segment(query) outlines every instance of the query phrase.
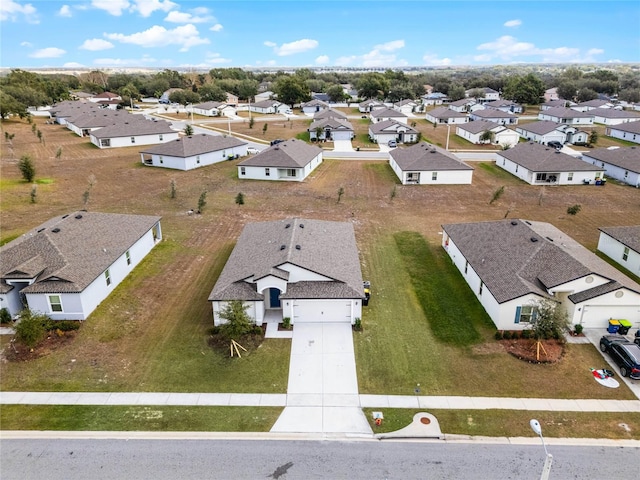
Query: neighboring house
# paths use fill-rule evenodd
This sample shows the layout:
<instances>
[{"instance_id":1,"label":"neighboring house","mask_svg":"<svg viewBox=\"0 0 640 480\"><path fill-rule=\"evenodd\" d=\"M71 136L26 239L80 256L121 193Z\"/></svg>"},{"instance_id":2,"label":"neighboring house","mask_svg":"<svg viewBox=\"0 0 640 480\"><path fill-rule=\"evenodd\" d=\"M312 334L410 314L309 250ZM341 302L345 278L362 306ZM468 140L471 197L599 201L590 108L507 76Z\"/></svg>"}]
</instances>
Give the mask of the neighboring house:
<instances>
[{"instance_id":1,"label":"neighboring house","mask_svg":"<svg viewBox=\"0 0 640 480\"><path fill-rule=\"evenodd\" d=\"M25 308L48 315L53 320L86 320L93 311L130 273L162 238L160 223L160 217L80 211L54 218L0 248L0 304L8 309L11 315L17 314Z\"/></svg>"},{"instance_id":2,"label":"neighboring house","mask_svg":"<svg viewBox=\"0 0 640 480\"><path fill-rule=\"evenodd\" d=\"M100 103L107 102L116 101L120 102L123 98L119 95L111 92L103 92L93 96L89 98L89 101L96 103Z\"/></svg>"},{"instance_id":3,"label":"neighboring house","mask_svg":"<svg viewBox=\"0 0 640 480\"><path fill-rule=\"evenodd\" d=\"M274 98L278 96L272 91L268 90L264 91L262 91L256 95L254 97L254 102L258 103L267 100L275 99Z\"/></svg>"},{"instance_id":4,"label":"neighboring house","mask_svg":"<svg viewBox=\"0 0 640 480\"><path fill-rule=\"evenodd\" d=\"M469 112L472 106L478 104L474 98L465 98L449 103L448 108L457 112L461 113L465 113Z\"/></svg>"},{"instance_id":5,"label":"neighboring house","mask_svg":"<svg viewBox=\"0 0 640 480\"><path fill-rule=\"evenodd\" d=\"M470 121L483 120L491 121L499 124L506 125L516 125L518 122L518 117L512 113L499 110L491 108L487 108L473 111L469 114Z\"/></svg>"},{"instance_id":6,"label":"neighboring house","mask_svg":"<svg viewBox=\"0 0 640 480\"><path fill-rule=\"evenodd\" d=\"M401 123L395 120L387 120L371 124L368 131L369 137L374 143L382 144L386 144L390 141L393 140L399 143L414 143L418 141L419 132L415 129L403 123Z\"/></svg>"},{"instance_id":7,"label":"neighboring house","mask_svg":"<svg viewBox=\"0 0 640 480\"><path fill-rule=\"evenodd\" d=\"M416 111L419 105L416 101L410 99L406 99L399 102L393 104L393 108L407 116L411 115L415 111Z\"/></svg>"},{"instance_id":8,"label":"neighboring house","mask_svg":"<svg viewBox=\"0 0 640 480\"><path fill-rule=\"evenodd\" d=\"M390 165L403 185L416 184L472 184L473 168L464 163L452 154L443 149L427 143L422 142L407 148L397 148L390 151Z\"/></svg>"},{"instance_id":9,"label":"neighboring house","mask_svg":"<svg viewBox=\"0 0 640 480\"><path fill-rule=\"evenodd\" d=\"M71 116L65 119L65 126L79 136L84 137L89 136L91 132L115 124L125 122L132 118L128 112L124 111L117 112L103 109L89 113L85 113L75 116Z\"/></svg>"},{"instance_id":10,"label":"neighboring house","mask_svg":"<svg viewBox=\"0 0 640 480\"><path fill-rule=\"evenodd\" d=\"M500 93L493 89L486 87L483 88L475 89L469 89L465 91L465 95L468 99L474 93L478 90L483 91L483 96L476 99L480 103L484 103L492 101L500 100Z\"/></svg>"},{"instance_id":11,"label":"neighboring house","mask_svg":"<svg viewBox=\"0 0 640 480\"><path fill-rule=\"evenodd\" d=\"M422 105L425 106L441 105L449 101L447 95L440 92L431 92L421 96Z\"/></svg>"},{"instance_id":12,"label":"neighboring house","mask_svg":"<svg viewBox=\"0 0 640 480\"><path fill-rule=\"evenodd\" d=\"M168 90L164 91L158 100L159 103L163 104L167 104L171 103L169 98L171 94L178 91L182 91L184 89L178 88L169 88Z\"/></svg>"},{"instance_id":13,"label":"neighboring house","mask_svg":"<svg viewBox=\"0 0 640 480\"><path fill-rule=\"evenodd\" d=\"M589 133L579 130L575 127L564 124L560 124L549 121L538 121L517 126L516 130L522 138L546 145L551 141L557 141L561 143L583 144L587 142Z\"/></svg>"},{"instance_id":14,"label":"neighboring house","mask_svg":"<svg viewBox=\"0 0 640 480\"><path fill-rule=\"evenodd\" d=\"M352 125L348 120L337 117L325 117L327 118L316 119L312 122L308 129L311 140L323 140L327 141L346 140L351 140L354 136L354 130Z\"/></svg>"},{"instance_id":15,"label":"neighboring house","mask_svg":"<svg viewBox=\"0 0 640 480\"><path fill-rule=\"evenodd\" d=\"M70 118L75 118L81 115L91 113L95 114L99 112L104 113L111 113L111 111L101 109L96 105L92 103L88 103L69 101L65 101L54 105L50 108L49 113L50 117L57 123L61 125L66 125L67 120Z\"/></svg>"},{"instance_id":16,"label":"neighboring house","mask_svg":"<svg viewBox=\"0 0 640 480\"><path fill-rule=\"evenodd\" d=\"M640 113L632 111L609 108L597 108L589 111L588 113L594 117L594 123L609 125L618 125L626 123L640 121Z\"/></svg>"},{"instance_id":17,"label":"neighboring house","mask_svg":"<svg viewBox=\"0 0 640 480\"><path fill-rule=\"evenodd\" d=\"M488 102L484 104L485 108L490 108L498 110L505 112L508 112L516 114L520 114L524 111L522 105L521 105L509 100L496 100Z\"/></svg>"},{"instance_id":18,"label":"neighboring house","mask_svg":"<svg viewBox=\"0 0 640 480\"><path fill-rule=\"evenodd\" d=\"M640 189L640 148L634 147L610 147L591 150L582 154L582 160L592 164L603 168L606 176L636 187Z\"/></svg>"},{"instance_id":19,"label":"neighboring house","mask_svg":"<svg viewBox=\"0 0 640 480\"><path fill-rule=\"evenodd\" d=\"M593 125L594 120L593 116L588 113L581 112L568 108L555 107L543 110L538 113L538 120L546 120L558 123L573 125Z\"/></svg>"},{"instance_id":20,"label":"neighboring house","mask_svg":"<svg viewBox=\"0 0 640 480\"><path fill-rule=\"evenodd\" d=\"M545 103L557 100L559 100L558 92L557 91L557 87L555 87L545 90L544 97L544 99Z\"/></svg>"},{"instance_id":21,"label":"neighboring house","mask_svg":"<svg viewBox=\"0 0 640 480\"><path fill-rule=\"evenodd\" d=\"M554 108L567 108L571 106L575 105L575 103L562 99L556 99L558 100L554 100L548 101L540 105L540 109L542 110L546 110Z\"/></svg>"},{"instance_id":22,"label":"neighboring house","mask_svg":"<svg viewBox=\"0 0 640 480\"><path fill-rule=\"evenodd\" d=\"M371 112L370 117L372 122L375 123L384 121L389 120L394 120L401 123L408 124L408 117L403 113L397 110L388 108L384 108L382 109L376 109Z\"/></svg>"},{"instance_id":23,"label":"neighboring house","mask_svg":"<svg viewBox=\"0 0 640 480\"><path fill-rule=\"evenodd\" d=\"M228 92L225 92L226 96L226 98L225 103L230 106L234 108L238 106L239 100L238 96Z\"/></svg>"},{"instance_id":24,"label":"neighboring house","mask_svg":"<svg viewBox=\"0 0 640 480\"><path fill-rule=\"evenodd\" d=\"M346 114L338 110L332 109L330 108L325 110L321 110L313 115L313 120L318 120L326 118L337 118L345 120L348 118Z\"/></svg>"},{"instance_id":25,"label":"neighboring house","mask_svg":"<svg viewBox=\"0 0 640 480\"><path fill-rule=\"evenodd\" d=\"M624 226L600 228L600 234L597 249L635 275L640 277L640 224L633 226Z\"/></svg>"},{"instance_id":26,"label":"neighboring house","mask_svg":"<svg viewBox=\"0 0 640 480\"><path fill-rule=\"evenodd\" d=\"M549 223L510 219L495 221L443 225L442 245L489 316L499 330L522 330L530 327L537 317L537 302L546 299L554 301L566 312L571 325L581 324L586 328L606 329L610 318L624 318L637 325L640 320L640 286L603 260Z\"/></svg>"},{"instance_id":27,"label":"neighboring house","mask_svg":"<svg viewBox=\"0 0 640 480\"><path fill-rule=\"evenodd\" d=\"M321 101L327 104L331 102L331 99L329 95L325 93L317 92L312 92L311 94L311 98L314 99Z\"/></svg>"},{"instance_id":28,"label":"neighboring house","mask_svg":"<svg viewBox=\"0 0 640 480\"><path fill-rule=\"evenodd\" d=\"M426 120L432 123L437 124L460 124L465 123L469 121L469 117L465 114L455 111L445 107L439 107L429 111L425 115Z\"/></svg>"},{"instance_id":29,"label":"neighboring house","mask_svg":"<svg viewBox=\"0 0 640 480\"><path fill-rule=\"evenodd\" d=\"M303 141L291 139L272 146L249 158L242 161L238 164L238 178L243 179L297 181L302 181L316 168L323 162L322 149L316 146L310 145Z\"/></svg>"},{"instance_id":30,"label":"neighboring house","mask_svg":"<svg viewBox=\"0 0 640 480\"><path fill-rule=\"evenodd\" d=\"M573 105L569 107L577 111L586 112L596 109L605 108L607 109L615 107L613 104L606 100L598 99L588 101L584 102Z\"/></svg>"},{"instance_id":31,"label":"neighboring house","mask_svg":"<svg viewBox=\"0 0 640 480\"><path fill-rule=\"evenodd\" d=\"M250 111L258 113L267 114L292 114L291 108L287 105L277 101L278 100L265 100L249 105Z\"/></svg>"},{"instance_id":32,"label":"neighboring house","mask_svg":"<svg viewBox=\"0 0 640 480\"><path fill-rule=\"evenodd\" d=\"M90 132L90 138L92 143L100 148L109 148L156 144L176 140L179 136L179 132L172 129L169 122L162 120L148 120L137 116L131 115L131 120L101 128Z\"/></svg>"},{"instance_id":33,"label":"neighboring house","mask_svg":"<svg viewBox=\"0 0 640 480\"><path fill-rule=\"evenodd\" d=\"M383 103L373 99L369 99L359 103L358 108L360 113L369 113L376 109L383 109L387 107Z\"/></svg>"},{"instance_id":34,"label":"neighboring house","mask_svg":"<svg viewBox=\"0 0 640 480\"><path fill-rule=\"evenodd\" d=\"M456 134L474 144L492 144L511 147L517 144L519 140L519 136L517 132L494 122L483 120L478 120L460 125L456 127ZM492 133L492 139L482 140L483 134L488 131Z\"/></svg>"},{"instance_id":35,"label":"neighboring house","mask_svg":"<svg viewBox=\"0 0 640 480\"><path fill-rule=\"evenodd\" d=\"M627 122L629 123L620 124L616 126L611 126L607 127L605 131L605 135L624 140L640 144L640 122Z\"/></svg>"},{"instance_id":36,"label":"neighboring house","mask_svg":"<svg viewBox=\"0 0 640 480\"><path fill-rule=\"evenodd\" d=\"M198 114L204 116L214 117L221 116L226 116L231 117L236 115L236 108L224 102L208 101L210 102L206 102L194 105L191 107L193 114Z\"/></svg>"},{"instance_id":37,"label":"neighboring house","mask_svg":"<svg viewBox=\"0 0 640 480\"><path fill-rule=\"evenodd\" d=\"M571 185L594 184L603 177L604 169L588 164L583 161L549 147L536 143L521 143L510 149L496 153L496 165L531 185Z\"/></svg>"},{"instance_id":38,"label":"neighboring house","mask_svg":"<svg viewBox=\"0 0 640 480\"><path fill-rule=\"evenodd\" d=\"M214 326L226 323L219 315L229 301L240 300L248 307L247 313L257 325L272 322L282 323L283 318L290 318L291 324L312 323L341 323L354 324L362 315L362 304L364 293L360 264L353 226L349 223L294 218L277 221L250 223L245 226L209 297L212 304Z\"/></svg>"},{"instance_id":39,"label":"neighboring house","mask_svg":"<svg viewBox=\"0 0 640 480\"><path fill-rule=\"evenodd\" d=\"M314 114L323 110L329 109L329 105L323 101L318 100L314 98L313 100L301 104L301 109L304 114L313 116Z\"/></svg>"},{"instance_id":40,"label":"neighboring house","mask_svg":"<svg viewBox=\"0 0 640 480\"><path fill-rule=\"evenodd\" d=\"M234 137L219 135L198 134L190 136L185 136L141 151L141 160L145 165L182 170L189 170L201 167L247 155L247 143Z\"/></svg>"}]
</instances>

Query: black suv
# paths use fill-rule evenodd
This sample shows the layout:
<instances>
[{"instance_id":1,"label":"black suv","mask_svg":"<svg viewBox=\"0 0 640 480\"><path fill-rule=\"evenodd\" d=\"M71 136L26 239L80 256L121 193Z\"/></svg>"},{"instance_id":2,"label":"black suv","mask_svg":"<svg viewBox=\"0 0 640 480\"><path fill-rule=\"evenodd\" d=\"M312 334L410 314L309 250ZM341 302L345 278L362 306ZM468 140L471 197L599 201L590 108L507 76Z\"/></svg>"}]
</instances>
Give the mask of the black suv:
<instances>
[{"instance_id":1,"label":"black suv","mask_svg":"<svg viewBox=\"0 0 640 480\"><path fill-rule=\"evenodd\" d=\"M640 346L619 336L611 335L604 335L600 341L600 350L609 354L611 358L619 367L622 376L628 376L633 379L640 379Z\"/></svg>"},{"instance_id":2,"label":"black suv","mask_svg":"<svg viewBox=\"0 0 640 480\"><path fill-rule=\"evenodd\" d=\"M550 141L546 144L550 147L557 149L561 149L563 148L563 144L557 141Z\"/></svg>"}]
</instances>

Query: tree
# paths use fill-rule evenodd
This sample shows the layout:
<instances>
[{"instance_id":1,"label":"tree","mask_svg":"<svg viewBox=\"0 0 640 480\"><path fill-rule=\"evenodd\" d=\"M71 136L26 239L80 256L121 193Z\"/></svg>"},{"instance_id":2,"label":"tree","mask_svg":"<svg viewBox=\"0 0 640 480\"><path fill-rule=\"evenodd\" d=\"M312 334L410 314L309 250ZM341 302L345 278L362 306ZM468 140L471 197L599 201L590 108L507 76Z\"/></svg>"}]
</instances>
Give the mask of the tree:
<instances>
[{"instance_id":1,"label":"tree","mask_svg":"<svg viewBox=\"0 0 640 480\"><path fill-rule=\"evenodd\" d=\"M45 315L32 312L25 308L20 314L20 321L15 324L15 339L29 348L35 347L38 343L44 339L48 330L50 319Z\"/></svg>"},{"instance_id":2,"label":"tree","mask_svg":"<svg viewBox=\"0 0 640 480\"><path fill-rule=\"evenodd\" d=\"M268 124L265 122L263 126L262 131L263 135L265 135L267 131L268 128Z\"/></svg>"},{"instance_id":3,"label":"tree","mask_svg":"<svg viewBox=\"0 0 640 480\"><path fill-rule=\"evenodd\" d=\"M249 120L249 128L252 129L255 123L255 120L252 116Z\"/></svg>"},{"instance_id":4,"label":"tree","mask_svg":"<svg viewBox=\"0 0 640 480\"><path fill-rule=\"evenodd\" d=\"M198 213L202 213L203 210L207 203L206 201L207 191L206 189L201 192L201 193L198 200Z\"/></svg>"},{"instance_id":5,"label":"tree","mask_svg":"<svg viewBox=\"0 0 640 480\"><path fill-rule=\"evenodd\" d=\"M473 88L469 93L469 98L483 99L485 97L485 93L483 89L481 88Z\"/></svg>"},{"instance_id":6,"label":"tree","mask_svg":"<svg viewBox=\"0 0 640 480\"><path fill-rule=\"evenodd\" d=\"M594 145L598 142L599 136L597 131L596 130L592 130L589 136L588 142L590 145Z\"/></svg>"},{"instance_id":7,"label":"tree","mask_svg":"<svg viewBox=\"0 0 640 480\"><path fill-rule=\"evenodd\" d=\"M35 177L36 173L35 167L34 163L32 159L29 155L23 155L18 162L18 166L24 180L29 183L32 183Z\"/></svg>"},{"instance_id":8,"label":"tree","mask_svg":"<svg viewBox=\"0 0 640 480\"><path fill-rule=\"evenodd\" d=\"M589 88L581 88L578 92L576 98L578 102L584 102L596 99L598 98L598 94L596 91Z\"/></svg>"},{"instance_id":9,"label":"tree","mask_svg":"<svg viewBox=\"0 0 640 480\"><path fill-rule=\"evenodd\" d=\"M55 155L56 160L60 160L62 155L63 151L62 147L58 147L58 148Z\"/></svg>"},{"instance_id":10,"label":"tree","mask_svg":"<svg viewBox=\"0 0 640 480\"><path fill-rule=\"evenodd\" d=\"M219 315L220 318L227 321L220 326L220 334L230 340L235 340L253 331L254 325L247 312L249 305L245 305L241 300L231 300L220 310Z\"/></svg>"},{"instance_id":11,"label":"tree","mask_svg":"<svg viewBox=\"0 0 640 480\"><path fill-rule=\"evenodd\" d=\"M345 191L343 187L339 187L338 192L338 198L337 203L340 203L341 199L344 194Z\"/></svg>"},{"instance_id":12,"label":"tree","mask_svg":"<svg viewBox=\"0 0 640 480\"><path fill-rule=\"evenodd\" d=\"M577 87L575 83L566 81L558 85L557 91L559 98L567 100L574 100L577 92Z\"/></svg>"},{"instance_id":13,"label":"tree","mask_svg":"<svg viewBox=\"0 0 640 480\"><path fill-rule=\"evenodd\" d=\"M244 200L244 195L240 192L236 195L235 202L236 204L240 205L244 205L245 201Z\"/></svg>"},{"instance_id":14,"label":"tree","mask_svg":"<svg viewBox=\"0 0 640 480\"><path fill-rule=\"evenodd\" d=\"M36 135L38 139L41 143L45 143L44 140L42 132L38 129L36 133Z\"/></svg>"},{"instance_id":15,"label":"tree","mask_svg":"<svg viewBox=\"0 0 640 480\"><path fill-rule=\"evenodd\" d=\"M36 203L37 201L37 185L33 183L30 195L31 203Z\"/></svg>"},{"instance_id":16,"label":"tree","mask_svg":"<svg viewBox=\"0 0 640 480\"><path fill-rule=\"evenodd\" d=\"M390 82L383 74L375 72L370 72L362 75L357 82L357 89L359 97L368 99L370 98L385 99L390 88Z\"/></svg>"},{"instance_id":17,"label":"tree","mask_svg":"<svg viewBox=\"0 0 640 480\"><path fill-rule=\"evenodd\" d=\"M191 124L187 124L183 130L186 136L191 136L194 134L194 130L192 125Z\"/></svg>"},{"instance_id":18,"label":"tree","mask_svg":"<svg viewBox=\"0 0 640 480\"><path fill-rule=\"evenodd\" d=\"M177 186L176 181L175 179L171 179L170 184L170 197L171 199L175 199L177 194Z\"/></svg>"},{"instance_id":19,"label":"tree","mask_svg":"<svg viewBox=\"0 0 640 480\"><path fill-rule=\"evenodd\" d=\"M342 86L340 85L333 85L327 89L326 93L329 97L329 99L333 102L341 102L344 100L345 94Z\"/></svg>"},{"instance_id":20,"label":"tree","mask_svg":"<svg viewBox=\"0 0 640 480\"><path fill-rule=\"evenodd\" d=\"M480 134L479 140L483 143L492 143L495 137L495 133L490 130L486 130Z\"/></svg>"},{"instance_id":21,"label":"tree","mask_svg":"<svg viewBox=\"0 0 640 480\"><path fill-rule=\"evenodd\" d=\"M567 214L574 216L578 214L581 210L581 205L579 204L575 204L573 205L568 207L567 210Z\"/></svg>"},{"instance_id":22,"label":"tree","mask_svg":"<svg viewBox=\"0 0 640 480\"><path fill-rule=\"evenodd\" d=\"M253 79L242 79L237 85L235 92L239 99L248 100L258 94L258 82Z\"/></svg>"},{"instance_id":23,"label":"tree","mask_svg":"<svg viewBox=\"0 0 640 480\"><path fill-rule=\"evenodd\" d=\"M458 83L453 83L449 88L447 96L453 101L456 101L465 98L465 90L463 85Z\"/></svg>"},{"instance_id":24,"label":"tree","mask_svg":"<svg viewBox=\"0 0 640 480\"><path fill-rule=\"evenodd\" d=\"M285 104L292 105L307 101L311 98L309 89L304 80L297 76L284 76L279 78L274 87L274 92L277 93L279 101Z\"/></svg>"},{"instance_id":25,"label":"tree","mask_svg":"<svg viewBox=\"0 0 640 480\"><path fill-rule=\"evenodd\" d=\"M544 82L532 73L530 73L524 76L517 75L507 78L503 92L503 98L522 104L539 104L544 94L546 88Z\"/></svg>"},{"instance_id":26,"label":"tree","mask_svg":"<svg viewBox=\"0 0 640 480\"><path fill-rule=\"evenodd\" d=\"M83 194L83 204L86 209L87 204L88 205L90 197L91 191L97 180L93 174L91 174L88 178L88 183L87 188Z\"/></svg>"},{"instance_id":27,"label":"tree","mask_svg":"<svg viewBox=\"0 0 640 480\"><path fill-rule=\"evenodd\" d=\"M209 83L201 86L198 90L202 100L207 101L213 101L222 102L226 101L227 96L225 91L218 85Z\"/></svg>"},{"instance_id":28,"label":"tree","mask_svg":"<svg viewBox=\"0 0 640 480\"><path fill-rule=\"evenodd\" d=\"M559 339L563 338L564 331L568 329L569 322L567 313L561 304L551 299L541 299L532 303L533 310L532 315L531 330L535 339L538 340L553 339L551 338Z\"/></svg>"}]
</instances>

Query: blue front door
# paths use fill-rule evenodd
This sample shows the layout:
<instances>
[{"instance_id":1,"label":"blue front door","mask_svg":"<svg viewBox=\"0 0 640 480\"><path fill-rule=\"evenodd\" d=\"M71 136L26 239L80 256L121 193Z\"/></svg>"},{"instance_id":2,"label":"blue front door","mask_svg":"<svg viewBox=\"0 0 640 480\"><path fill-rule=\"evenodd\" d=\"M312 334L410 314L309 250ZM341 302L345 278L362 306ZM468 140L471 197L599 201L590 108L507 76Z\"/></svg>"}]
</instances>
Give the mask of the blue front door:
<instances>
[{"instance_id":1,"label":"blue front door","mask_svg":"<svg viewBox=\"0 0 640 480\"><path fill-rule=\"evenodd\" d=\"M270 308L280 308L281 306L280 300L279 298L280 292L278 289L274 288L270 288Z\"/></svg>"}]
</instances>

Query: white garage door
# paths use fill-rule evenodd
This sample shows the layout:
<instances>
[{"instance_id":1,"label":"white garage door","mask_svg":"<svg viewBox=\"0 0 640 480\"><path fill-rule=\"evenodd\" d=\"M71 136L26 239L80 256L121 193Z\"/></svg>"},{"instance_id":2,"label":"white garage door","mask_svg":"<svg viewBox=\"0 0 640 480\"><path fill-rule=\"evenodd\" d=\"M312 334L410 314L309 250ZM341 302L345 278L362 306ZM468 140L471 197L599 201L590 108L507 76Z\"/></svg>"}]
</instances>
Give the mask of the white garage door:
<instances>
[{"instance_id":1,"label":"white garage door","mask_svg":"<svg viewBox=\"0 0 640 480\"><path fill-rule=\"evenodd\" d=\"M585 328L601 328L606 329L608 326L608 321L610 318L619 319L625 319L630 321L635 326L640 320L640 314L638 306L619 306L615 307L609 306L590 306L588 305L583 307L582 323Z\"/></svg>"},{"instance_id":2,"label":"white garage door","mask_svg":"<svg viewBox=\"0 0 640 480\"><path fill-rule=\"evenodd\" d=\"M334 140L351 140L351 132L343 131L332 131L332 136Z\"/></svg>"},{"instance_id":3,"label":"white garage door","mask_svg":"<svg viewBox=\"0 0 640 480\"><path fill-rule=\"evenodd\" d=\"M299 300L294 302L293 307L294 315L292 323L317 323L321 322L326 323L351 323L351 305L350 301L340 300Z\"/></svg>"}]
</instances>

